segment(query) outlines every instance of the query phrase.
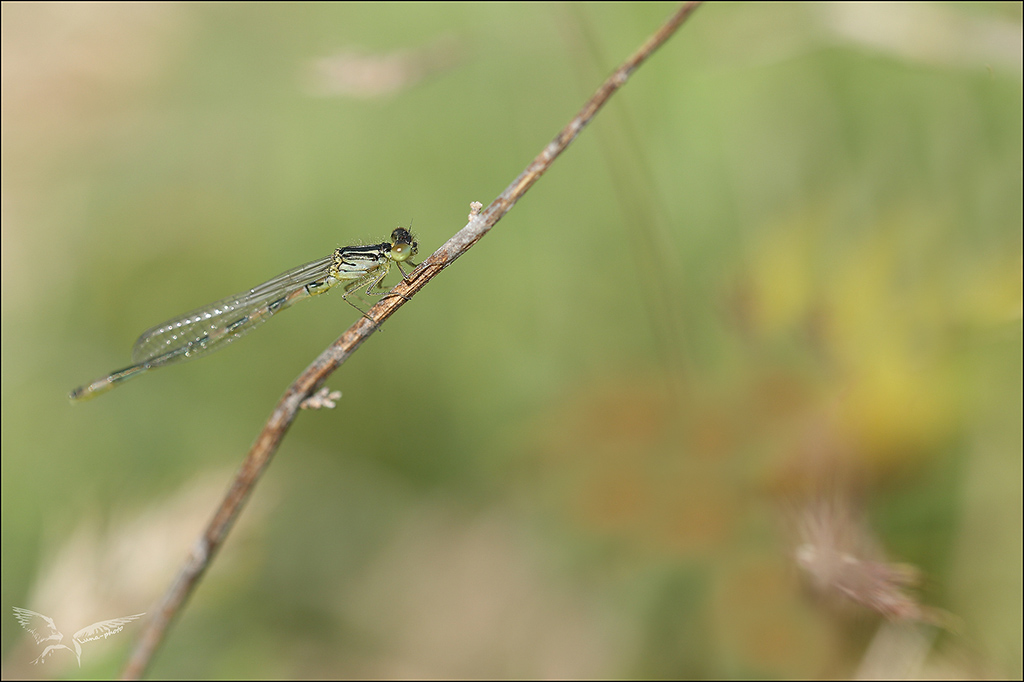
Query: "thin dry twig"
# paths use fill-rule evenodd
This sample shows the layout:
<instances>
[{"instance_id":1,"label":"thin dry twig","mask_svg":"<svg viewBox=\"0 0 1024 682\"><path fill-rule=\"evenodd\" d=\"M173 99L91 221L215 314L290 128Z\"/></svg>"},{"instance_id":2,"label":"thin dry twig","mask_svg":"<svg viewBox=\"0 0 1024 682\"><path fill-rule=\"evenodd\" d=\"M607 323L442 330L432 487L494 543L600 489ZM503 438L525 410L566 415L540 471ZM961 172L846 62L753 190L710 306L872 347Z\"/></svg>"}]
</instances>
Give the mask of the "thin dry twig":
<instances>
[{"instance_id":1,"label":"thin dry twig","mask_svg":"<svg viewBox=\"0 0 1024 682\"><path fill-rule=\"evenodd\" d=\"M145 672L173 620L195 588L225 539L259 477L267 467L304 401L316 393L331 374L386 320L438 274L451 264L489 231L516 203L578 135L608 100L629 78L688 18L701 2L686 2L643 45L606 79L580 111L509 186L482 212L473 211L467 224L416 269L317 358L285 392L250 450L225 497L159 606L155 609L122 674L122 679L139 679Z\"/></svg>"}]
</instances>

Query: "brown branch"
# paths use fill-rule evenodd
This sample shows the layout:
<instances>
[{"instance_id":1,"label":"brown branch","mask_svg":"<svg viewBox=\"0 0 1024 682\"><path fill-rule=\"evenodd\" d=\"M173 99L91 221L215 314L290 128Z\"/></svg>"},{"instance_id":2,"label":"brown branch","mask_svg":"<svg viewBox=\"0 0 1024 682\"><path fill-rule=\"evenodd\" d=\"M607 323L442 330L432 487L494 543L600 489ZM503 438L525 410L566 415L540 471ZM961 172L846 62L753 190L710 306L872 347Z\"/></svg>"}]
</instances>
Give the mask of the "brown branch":
<instances>
[{"instance_id":1,"label":"brown branch","mask_svg":"<svg viewBox=\"0 0 1024 682\"><path fill-rule=\"evenodd\" d=\"M259 477L267 467L305 399L317 392L330 375L386 320L438 274L464 253L495 225L540 177L577 136L615 92L624 85L634 70L646 61L679 27L701 3L689 2L683 5L630 57L601 85L580 111L509 186L482 212L473 211L467 224L416 269L317 358L286 391L254 443L225 497L159 606L154 611L122 674L122 679L138 679L144 673L164 638L171 623L195 588L225 539Z\"/></svg>"}]
</instances>

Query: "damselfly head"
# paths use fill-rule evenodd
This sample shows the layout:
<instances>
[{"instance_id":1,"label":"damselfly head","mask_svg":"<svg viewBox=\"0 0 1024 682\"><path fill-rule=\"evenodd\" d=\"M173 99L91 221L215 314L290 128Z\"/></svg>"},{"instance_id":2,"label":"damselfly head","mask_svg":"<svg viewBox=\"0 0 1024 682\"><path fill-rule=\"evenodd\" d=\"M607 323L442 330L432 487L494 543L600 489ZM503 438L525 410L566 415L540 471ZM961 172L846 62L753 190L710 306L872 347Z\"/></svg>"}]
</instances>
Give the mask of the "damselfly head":
<instances>
[{"instance_id":1,"label":"damselfly head","mask_svg":"<svg viewBox=\"0 0 1024 682\"><path fill-rule=\"evenodd\" d=\"M408 260L417 254L418 249L418 245L409 231L404 228L399 227L394 230L391 236L391 248L390 257L397 262L403 262Z\"/></svg>"}]
</instances>

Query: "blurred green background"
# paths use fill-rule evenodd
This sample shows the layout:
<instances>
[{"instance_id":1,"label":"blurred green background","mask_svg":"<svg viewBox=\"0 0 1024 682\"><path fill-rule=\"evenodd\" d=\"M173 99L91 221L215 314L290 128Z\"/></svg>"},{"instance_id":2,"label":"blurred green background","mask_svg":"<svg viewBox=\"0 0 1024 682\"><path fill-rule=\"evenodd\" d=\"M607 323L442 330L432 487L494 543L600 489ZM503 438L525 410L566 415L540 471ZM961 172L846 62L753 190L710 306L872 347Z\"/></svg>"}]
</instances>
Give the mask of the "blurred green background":
<instances>
[{"instance_id":1,"label":"blurred green background","mask_svg":"<svg viewBox=\"0 0 1024 682\"><path fill-rule=\"evenodd\" d=\"M335 410L301 414L227 544L165 643L153 677L807 677L853 675L882 620L854 603L841 610L811 593L794 560L794 509L823 482L853 499L879 557L915 565L925 577L915 597L956 617L956 633L930 632L925 666L953 675L1022 675L1022 141L1021 5L712 5L701 8L632 80L497 228L399 312L328 383L345 394ZM358 315L336 294L300 305L224 352L150 374L84 405L68 405L69 389L128 364L132 342L146 328L351 243L375 243L410 222L425 257L465 223L471 200L488 204L575 113L601 80L674 10L669 4L591 5L44 5L3 3L2 634L4 677L97 677L115 674L140 628L83 647L81 671L66 650L36 668L28 664L40 651L11 615L14 605L50 614L62 630L154 608L283 389Z\"/></svg>"}]
</instances>

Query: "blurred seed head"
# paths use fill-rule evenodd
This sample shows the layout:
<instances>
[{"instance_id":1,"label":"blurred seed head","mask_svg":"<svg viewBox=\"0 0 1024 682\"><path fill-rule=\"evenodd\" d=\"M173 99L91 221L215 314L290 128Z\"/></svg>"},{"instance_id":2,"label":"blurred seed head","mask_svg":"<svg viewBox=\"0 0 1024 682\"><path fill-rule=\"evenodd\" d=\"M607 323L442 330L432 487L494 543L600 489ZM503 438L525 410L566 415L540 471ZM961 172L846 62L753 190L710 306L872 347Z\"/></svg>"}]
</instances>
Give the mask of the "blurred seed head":
<instances>
[{"instance_id":1,"label":"blurred seed head","mask_svg":"<svg viewBox=\"0 0 1024 682\"><path fill-rule=\"evenodd\" d=\"M800 543L795 549L794 558L817 593L827 598L851 602L880 614L892 621L913 621L948 627L950 616L921 605L907 589L920 583L920 571L914 566L886 561L866 525L854 511L852 503L837 495L830 499L819 499L809 503L800 510L797 521Z\"/></svg>"}]
</instances>

